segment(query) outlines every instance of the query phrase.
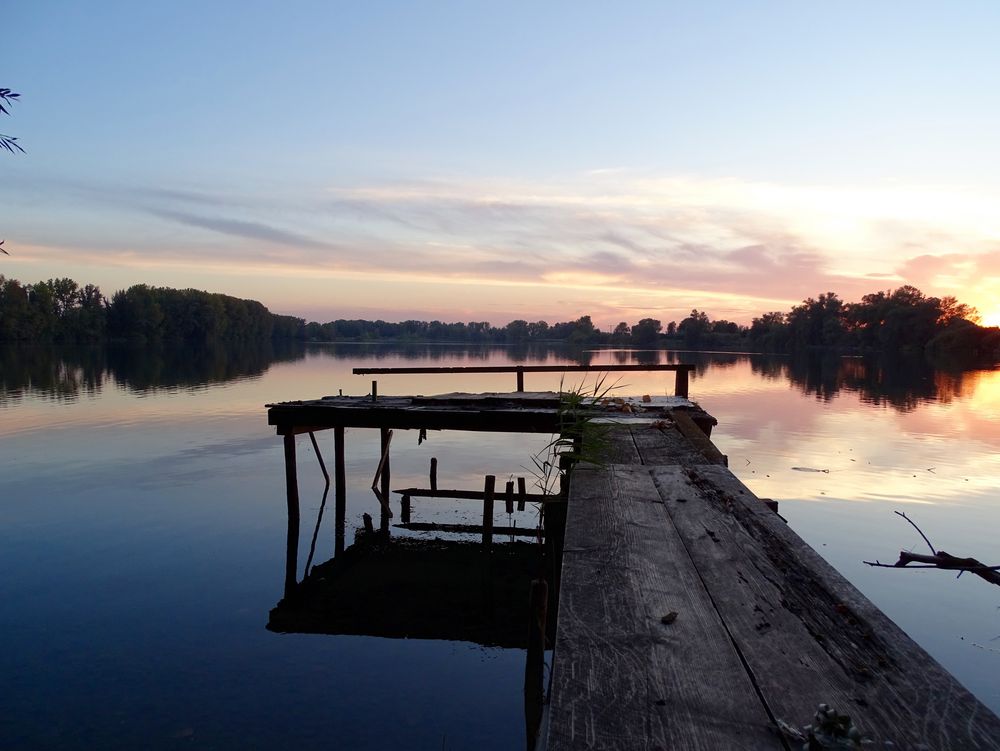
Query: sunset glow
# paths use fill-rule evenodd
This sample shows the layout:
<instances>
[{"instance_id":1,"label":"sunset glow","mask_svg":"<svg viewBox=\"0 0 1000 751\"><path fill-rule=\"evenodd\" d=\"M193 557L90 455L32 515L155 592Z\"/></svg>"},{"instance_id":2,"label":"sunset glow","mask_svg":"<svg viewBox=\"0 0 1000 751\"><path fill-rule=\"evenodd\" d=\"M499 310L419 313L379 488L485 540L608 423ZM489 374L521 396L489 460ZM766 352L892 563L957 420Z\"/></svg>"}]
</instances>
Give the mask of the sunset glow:
<instances>
[{"instance_id":1,"label":"sunset glow","mask_svg":"<svg viewBox=\"0 0 1000 751\"><path fill-rule=\"evenodd\" d=\"M800 10L794 20L778 5L726 10L724 25L715 13L682 5L640 3L631 11L523 6L468 11L346 8L306 3L290 11L223 3L199 11L199 32L192 35L185 11L155 3L94 13L70 6L58 27L29 4L13 9L4 84L23 93L3 129L19 136L28 153L3 156L1 235L7 242L0 273L29 282L61 275L99 284L107 294L136 283L205 289L261 300L273 310L322 321L343 317L485 320L501 325L514 318L564 320L588 313L602 329L647 316L676 321L695 307L739 323L832 289L849 302L871 292L911 283L930 295L953 295L979 309L986 325L1000 324L1000 162L988 124L999 116L992 36L1000 11L987 6L942 15L901 6ZM105 97L96 107L85 91L98 81ZM245 40L270 39L266 58Z\"/></svg>"}]
</instances>

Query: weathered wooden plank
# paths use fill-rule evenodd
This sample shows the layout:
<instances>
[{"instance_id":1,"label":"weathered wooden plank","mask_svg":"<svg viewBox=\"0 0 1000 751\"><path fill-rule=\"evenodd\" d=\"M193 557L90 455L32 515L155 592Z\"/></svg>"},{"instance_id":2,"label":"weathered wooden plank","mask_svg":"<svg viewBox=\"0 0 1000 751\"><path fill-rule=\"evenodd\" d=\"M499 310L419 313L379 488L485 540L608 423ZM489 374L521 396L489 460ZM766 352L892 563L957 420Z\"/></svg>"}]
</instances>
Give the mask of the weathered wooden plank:
<instances>
[{"instance_id":1,"label":"weathered wooden plank","mask_svg":"<svg viewBox=\"0 0 1000 751\"><path fill-rule=\"evenodd\" d=\"M379 397L376 402L367 397L330 396L315 400L283 402L268 405L268 423L277 427L278 434L320 430L337 427L491 431L496 432L557 433L564 429L565 416L558 407L558 400L553 401L542 393L535 398L520 399L515 395L502 394L470 395L461 394L438 397ZM612 420L616 423L636 425L667 418L673 408L656 404L654 399L652 403L635 402L633 413L622 413L607 405L595 405L586 412L595 424ZM694 410L692 414L705 415L692 402L685 402Z\"/></svg>"},{"instance_id":2,"label":"weathered wooden plank","mask_svg":"<svg viewBox=\"0 0 1000 751\"><path fill-rule=\"evenodd\" d=\"M875 748L890 740L898 748L961 749L1000 749L1000 721L868 600L807 545L725 468L716 466L652 468L655 482L671 519L774 716L796 725L809 723L818 703L824 702L851 716L861 731L876 741Z\"/></svg>"},{"instance_id":3,"label":"weathered wooden plank","mask_svg":"<svg viewBox=\"0 0 1000 751\"><path fill-rule=\"evenodd\" d=\"M675 410L672 414L676 428L687 440L691 445L705 457L710 464L728 466L728 460L711 441L705 431L699 426L688 412L684 410Z\"/></svg>"},{"instance_id":4,"label":"weathered wooden plank","mask_svg":"<svg viewBox=\"0 0 1000 751\"><path fill-rule=\"evenodd\" d=\"M602 464L641 464L641 457L628 427L622 426L610 426L605 430L601 431L600 444L597 448L600 452L599 458ZM589 446L585 448L585 453L593 453L595 448Z\"/></svg>"},{"instance_id":5,"label":"weathered wooden plank","mask_svg":"<svg viewBox=\"0 0 1000 751\"><path fill-rule=\"evenodd\" d=\"M538 365L472 366L399 367L371 368L353 368L352 373L356 375L381 374L450 374L473 373L513 373L520 371L527 373L588 372L639 372L672 371L689 372L695 369L695 365L684 363L649 365L627 364L574 365L570 364L552 365Z\"/></svg>"},{"instance_id":6,"label":"weathered wooden plank","mask_svg":"<svg viewBox=\"0 0 1000 751\"><path fill-rule=\"evenodd\" d=\"M572 475L562 574L547 748L553 751L564 749L782 749L780 739L770 731L768 718L711 602L658 497L648 469L638 466L613 465L602 468L577 467ZM674 622L663 623L664 615L677 613Z\"/></svg>"},{"instance_id":7,"label":"weathered wooden plank","mask_svg":"<svg viewBox=\"0 0 1000 751\"><path fill-rule=\"evenodd\" d=\"M690 465L707 464L709 460L672 425L663 428L652 426L632 427L634 441L642 458L642 463L649 465Z\"/></svg>"}]
</instances>

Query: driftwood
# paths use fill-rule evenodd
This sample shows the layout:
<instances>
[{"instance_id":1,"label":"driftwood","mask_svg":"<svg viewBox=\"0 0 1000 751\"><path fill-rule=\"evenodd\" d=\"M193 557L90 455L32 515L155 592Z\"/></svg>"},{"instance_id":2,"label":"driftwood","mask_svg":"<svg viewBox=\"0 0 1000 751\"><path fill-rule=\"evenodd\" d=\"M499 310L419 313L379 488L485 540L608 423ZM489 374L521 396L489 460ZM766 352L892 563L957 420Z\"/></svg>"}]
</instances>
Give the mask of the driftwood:
<instances>
[{"instance_id":1,"label":"driftwood","mask_svg":"<svg viewBox=\"0 0 1000 751\"><path fill-rule=\"evenodd\" d=\"M1000 566L992 566L986 565L974 558L968 557L956 557L944 551L936 550L922 530L903 512L895 512L915 528L927 544L931 551L931 555L918 554L905 551L901 551L897 562L893 564L882 563L878 561L863 561L867 565L875 567L898 568L937 568L947 570L957 570L960 575L967 571L976 575L993 584L1000 586ZM911 563L919 564L911 567Z\"/></svg>"}]
</instances>

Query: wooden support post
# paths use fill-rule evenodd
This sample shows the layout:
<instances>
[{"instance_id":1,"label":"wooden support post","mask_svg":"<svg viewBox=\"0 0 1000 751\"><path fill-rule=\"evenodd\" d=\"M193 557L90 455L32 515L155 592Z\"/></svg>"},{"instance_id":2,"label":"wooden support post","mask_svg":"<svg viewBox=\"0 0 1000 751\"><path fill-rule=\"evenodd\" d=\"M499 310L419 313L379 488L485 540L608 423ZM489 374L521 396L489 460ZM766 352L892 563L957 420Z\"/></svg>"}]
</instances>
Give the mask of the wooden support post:
<instances>
[{"instance_id":1,"label":"wooden support post","mask_svg":"<svg viewBox=\"0 0 1000 751\"><path fill-rule=\"evenodd\" d=\"M377 401L377 380L372 380L371 396L373 402Z\"/></svg>"},{"instance_id":2,"label":"wooden support post","mask_svg":"<svg viewBox=\"0 0 1000 751\"><path fill-rule=\"evenodd\" d=\"M411 503L410 496L404 494L401 498L401 520L403 524L410 524L411 518Z\"/></svg>"},{"instance_id":3,"label":"wooden support post","mask_svg":"<svg viewBox=\"0 0 1000 751\"><path fill-rule=\"evenodd\" d=\"M545 579L536 579L531 581L529 599L529 614L530 622L527 645L524 686L524 705L526 728L527 748L531 751L536 747L543 711L544 689L544 656L548 598L548 587Z\"/></svg>"},{"instance_id":4,"label":"wooden support post","mask_svg":"<svg viewBox=\"0 0 1000 751\"><path fill-rule=\"evenodd\" d=\"M297 585L297 565L300 519L299 500L297 478L295 436L291 433L284 435L284 446L288 521L286 551L286 566L284 592L285 599L293 596Z\"/></svg>"},{"instance_id":5,"label":"wooden support post","mask_svg":"<svg viewBox=\"0 0 1000 751\"><path fill-rule=\"evenodd\" d=\"M430 488L433 492L437 490L437 477L438 461L436 457L432 457L430 461L430 470L429 472Z\"/></svg>"},{"instance_id":6,"label":"wooden support post","mask_svg":"<svg viewBox=\"0 0 1000 751\"><path fill-rule=\"evenodd\" d=\"M516 370L516 392L524 392L524 368L519 366Z\"/></svg>"},{"instance_id":7,"label":"wooden support post","mask_svg":"<svg viewBox=\"0 0 1000 751\"><path fill-rule=\"evenodd\" d=\"M487 548L492 547L493 531L493 514L494 506L495 476L491 475L485 476L484 493L483 520L483 545Z\"/></svg>"},{"instance_id":8,"label":"wooden support post","mask_svg":"<svg viewBox=\"0 0 1000 751\"><path fill-rule=\"evenodd\" d=\"M334 433L335 467L334 479L335 485L335 555L339 555L344 552L345 544L346 512L346 475L345 452L345 428L335 426Z\"/></svg>"},{"instance_id":9,"label":"wooden support post","mask_svg":"<svg viewBox=\"0 0 1000 751\"><path fill-rule=\"evenodd\" d=\"M514 510L514 481L507 481L505 488L505 509L507 514L512 514Z\"/></svg>"},{"instance_id":10,"label":"wooden support post","mask_svg":"<svg viewBox=\"0 0 1000 751\"><path fill-rule=\"evenodd\" d=\"M389 449L391 438L391 431L385 428L380 429L381 441L381 448L383 460L381 471L381 478L380 489L383 503L380 518L380 529L384 532L388 532L391 513L389 505L390 491L390 477L391 479Z\"/></svg>"},{"instance_id":11,"label":"wooden support post","mask_svg":"<svg viewBox=\"0 0 1000 751\"><path fill-rule=\"evenodd\" d=\"M559 456L559 488L560 486L559 494L564 501L568 492L569 474L574 462L572 458L564 453ZM576 450L576 444L574 439L574 453ZM560 437L565 439L565 434Z\"/></svg>"},{"instance_id":12,"label":"wooden support post","mask_svg":"<svg viewBox=\"0 0 1000 751\"><path fill-rule=\"evenodd\" d=\"M682 367L675 371L675 396L686 398L689 396L689 371L685 368Z\"/></svg>"},{"instance_id":13,"label":"wooden support post","mask_svg":"<svg viewBox=\"0 0 1000 751\"><path fill-rule=\"evenodd\" d=\"M518 500L517 511L524 511L526 507L526 482L524 477L517 477L518 489Z\"/></svg>"},{"instance_id":14,"label":"wooden support post","mask_svg":"<svg viewBox=\"0 0 1000 751\"><path fill-rule=\"evenodd\" d=\"M321 471L325 479L327 486L329 486L330 480L318 443L315 437L315 433L313 431L309 431L308 433L314 449L314 452L320 465Z\"/></svg>"}]
</instances>

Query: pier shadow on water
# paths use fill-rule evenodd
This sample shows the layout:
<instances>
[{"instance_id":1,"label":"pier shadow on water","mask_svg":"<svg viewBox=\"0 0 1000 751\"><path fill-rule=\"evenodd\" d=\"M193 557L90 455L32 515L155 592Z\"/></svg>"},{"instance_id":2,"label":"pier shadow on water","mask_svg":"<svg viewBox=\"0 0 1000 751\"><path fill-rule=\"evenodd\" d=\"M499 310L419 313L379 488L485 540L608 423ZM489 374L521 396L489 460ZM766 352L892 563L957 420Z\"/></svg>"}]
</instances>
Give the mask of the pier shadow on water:
<instances>
[{"instance_id":1,"label":"pier shadow on water","mask_svg":"<svg viewBox=\"0 0 1000 751\"><path fill-rule=\"evenodd\" d=\"M536 536L530 541L494 542L492 534L474 540L465 532L452 533L456 540L392 534L387 504L382 507L380 528L375 529L366 513L366 526L354 530L354 543L345 547L344 497L339 493L334 516L334 556L321 564L310 565L329 490L329 483L324 494L303 579L298 578L299 520L291 513L286 554L285 595L269 613L266 629L275 633L374 637L396 640L429 640L463 642L489 648L524 651L524 738L528 751L535 749L547 688L546 653L555 642L558 595L558 575L565 524L565 503L547 504L552 509L542 514ZM410 526L411 502L405 495L400 505L404 531ZM501 540L506 536L500 527L495 535Z\"/></svg>"}]
</instances>

